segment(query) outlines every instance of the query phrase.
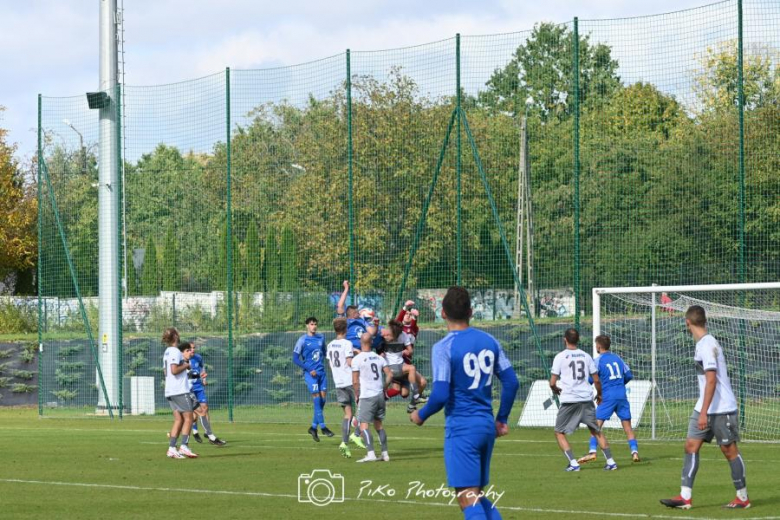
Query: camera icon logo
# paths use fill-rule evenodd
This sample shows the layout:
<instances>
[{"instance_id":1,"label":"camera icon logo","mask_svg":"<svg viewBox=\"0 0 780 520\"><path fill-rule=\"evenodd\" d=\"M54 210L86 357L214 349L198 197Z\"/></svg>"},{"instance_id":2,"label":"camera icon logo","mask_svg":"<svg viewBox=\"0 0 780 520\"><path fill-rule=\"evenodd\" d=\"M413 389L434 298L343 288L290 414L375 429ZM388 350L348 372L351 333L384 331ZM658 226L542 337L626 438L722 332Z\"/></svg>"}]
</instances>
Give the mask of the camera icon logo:
<instances>
[{"instance_id":1,"label":"camera icon logo","mask_svg":"<svg viewBox=\"0 0 780 520\"><path fill-rule=\"evenodd\" d=\"M326 469L315 469L309 474L300 474L298 480L298 501L301 503L310 503L316 506L325 506L331 503L344 503L344 477L340 474L334 474Z\"/></svg>"}]
</instances>

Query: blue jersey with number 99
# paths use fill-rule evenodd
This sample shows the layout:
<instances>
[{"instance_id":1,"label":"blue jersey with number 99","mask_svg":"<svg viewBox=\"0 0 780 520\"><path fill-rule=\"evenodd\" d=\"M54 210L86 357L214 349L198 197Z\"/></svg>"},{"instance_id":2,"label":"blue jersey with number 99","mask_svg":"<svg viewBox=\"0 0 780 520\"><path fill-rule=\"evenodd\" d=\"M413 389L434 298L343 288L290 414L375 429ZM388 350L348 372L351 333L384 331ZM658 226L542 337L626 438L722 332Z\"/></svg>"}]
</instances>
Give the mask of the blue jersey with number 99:
<instances>
[{"instance_id":1,"label":"blue jersey with number 99","mask_svg":"<svg viewBox=\"0 0 780 520\"><path fill-rule=\"evenodd\" d=\"M446 382L450 384L450 395L445 407L447 435L468 432L495 432L495 428L492 403L494 376L507 368L511 368L511 364L496 339L486 332L471 327L464 330L452 331L433 346L432 352L433 382Z\"/></svg>"}]
</instances>

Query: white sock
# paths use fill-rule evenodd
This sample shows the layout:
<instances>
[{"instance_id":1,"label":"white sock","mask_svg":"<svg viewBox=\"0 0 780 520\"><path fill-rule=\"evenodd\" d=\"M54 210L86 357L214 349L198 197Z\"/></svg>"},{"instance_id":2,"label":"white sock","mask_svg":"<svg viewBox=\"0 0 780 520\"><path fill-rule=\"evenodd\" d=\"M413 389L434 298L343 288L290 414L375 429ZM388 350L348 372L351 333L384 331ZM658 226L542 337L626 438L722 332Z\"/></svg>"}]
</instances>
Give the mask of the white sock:
<instances>
[{"instance_id":1,"label":"white sock","mask_svg":"<svg viewBox=\"0 0 780 520\"><path fill-rule=\"evenodd\" d=\"M606 461L608 465L614 465L616 464L613 458L610 458Z\"/></svg>"},{"instance_id":2,"label":"white sock","mask_svg":"<svg viewBox=\"0 0 780 520\"><path fill-rule=\"evenodd\" d=\"M747 490L746 487L741 489L737 490L736 494L739 499L745 502L748 498Z\"/></svg>"},{"instance_id":3,"label":"white sock","mask_svg":"<svg viewBox=\"0 0 780 520\"><path fill-rule=\"evenodd\" d=\"M686 500L690 500L692 496L692 488L683 486L682 488L681 486L681 497Z\"/></svg>"},{"instance_id":4,"label":"white sock","mask_svg":"<svg viewBox=\"0 0 780 520\"><path fill-rule=\"evenodd\" d=\"M212 434L213 435L208 435L208 438L211 440L215 440L216 438L216 436Z\"/></svg>"}]
</instances>

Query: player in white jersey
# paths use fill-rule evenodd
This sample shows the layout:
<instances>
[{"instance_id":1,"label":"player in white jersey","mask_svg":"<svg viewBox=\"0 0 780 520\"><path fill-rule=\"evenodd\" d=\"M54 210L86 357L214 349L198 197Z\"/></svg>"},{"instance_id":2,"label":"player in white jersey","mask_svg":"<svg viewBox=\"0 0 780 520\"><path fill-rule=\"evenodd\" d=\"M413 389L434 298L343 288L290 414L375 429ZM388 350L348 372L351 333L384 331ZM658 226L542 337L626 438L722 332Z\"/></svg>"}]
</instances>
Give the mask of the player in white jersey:
<instances>
[{"instance_id":1,"label":"player in white jersey","mask_svg":"<svg viewBox=\"0 0 780 520\"><path fill-rule=\"evenodd\" d=\"M371 462L380 460L374 453L373 440L369 427L369 423L373 422L381 444L381 460L389 461L386 433L383 428L386 407L385 392L392 379L392 373L384 358L371 350L373 338L369 333L364 333L361 337L361 352L352 359L353 385L355 392L359 397L358 410L358 418L368 451L366 457L356 462Z\"/></svg>"},{"instance_id":2,"label":"player in white jersey","mask_svg":"<svg viewBox=\"0 0 780 520\"><path fill-rule=\"evenodd\" d=\"M197 404L196 400L190 392L190 385L188 380L189 360L194 352L190 343L184 342L177 346L169 345L164 352L165 389L164 393L173 411L174 420L169 436L169 445L167 456L174 459L189 458L198 458L189 448L188 443L190 432L194 417L193 411ZM164 333L163 341L178 342L178 331L174 336L170 329ZM180 433L182 437L181 447L177 451L176 444Z\"/></svg>"},{"instance_id":3,"label":"player in white jersey","mask_svg":"<svg viewBox=\"0 0 780 520\"><path fill-rule=\"evenodd\" d=\"M333 326L337 337L326 346L326 354L336 388L337 400L344 410L344 416L342 422L342 441L339 448L344 457L351 458L351 453L348 446L350 440L360 447L365 448L361 437L356 433L350 434L350 426L353 415L352 403L356 402L354 390L352 384L352 370L353 346L351 342L346 339L347 325L346 317L334 318Z\"/></svg>"},{"instance_id":4,"label":"player in white jersey","mask_svg":"<svg viewBox=\"0 0 780 520\"><path fill-rule=\"evenodd\" d=\"M751 504L747 493L744 461L738 448L739 432L737 402L731 387L723 350L716 339L708 332L706 314L703 307L695 305L688 308L685 317L686 326L696 343L694 359L696 366L700 395L689 421L682 475L681 494L673 498L660 500L662 504L672 508L689 509L692 504L692 489L699 464L699 451L704 442L710 442L715 438L730 466L732 478L736 491L736 498L722 507L736 509L749 508Z\"/></svg>"},{"instance_id":5,"label":"player in white jersey","mask_svg":"<svg viewBox=\"0 0 780 520\"><path fill-rule=\"evenodd\" d=\"M596 402L601 402L602 391L597 368L591 356L578 348L579 334L576 329L571 328L566 330L564 337L565 350L556 355L552 364L550 384L551 390L559 396L560 406L556 418L555 433L559 446L570 462L565 471L580 471L580 466L571 449L566 436L574 432L580 423L584 423L596 438L607 460L604 470L616 470L617 466L612 456L608 443L597 422L590 384L587 377L592 376L597 392ZM562 387L556 386L559 380Z\"/></svg>"}]
</instances>

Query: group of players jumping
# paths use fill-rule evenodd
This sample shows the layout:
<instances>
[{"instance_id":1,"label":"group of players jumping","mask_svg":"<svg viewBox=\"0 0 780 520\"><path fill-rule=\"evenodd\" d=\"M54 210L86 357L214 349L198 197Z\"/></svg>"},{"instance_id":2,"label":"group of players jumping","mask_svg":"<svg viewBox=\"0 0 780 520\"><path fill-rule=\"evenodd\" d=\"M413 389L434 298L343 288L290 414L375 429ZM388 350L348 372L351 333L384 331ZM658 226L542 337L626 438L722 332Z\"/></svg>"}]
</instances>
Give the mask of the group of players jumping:
<instances>
[{"instance_id":1,"label":"group of players jumping","mask_svg":"<svg viewBox=\"0 0 780 520\"><path fill-rule=\"evenodd\" d=\"M344 280L342 294L337 305L337 318L332 322L336 338L326 345L323 335L317 332L318 321L314 316L306 319L307 332L299 338L293 350L292 361L302 369L306 385L313 399L314 411L309 433L315 441L320 442L318 431L329 438L335 435L325 424L323 412L327 391L327 377L325 372L324 357L328 360L335 385L337 400L344 410L342 421L342 441L339 448L344 457L351 458L350 442L367 450L367 455L357 462L367 462L379 460L374 451L370 425L373 424L381 444L381 460L389 461L386 435L382 425L385 415L387 400L396 396L411 398L406 412L410 413L427 400L421 396L427 385L427 379L419 373L413 363L414 346L419 329L416 322L419 314L414 301L408 299L395 319L390 320L383 327L372 310L345 305L350 285ZM359 403L355 420L354 407L354 403Z\"/></svg>"}]
</instances>

